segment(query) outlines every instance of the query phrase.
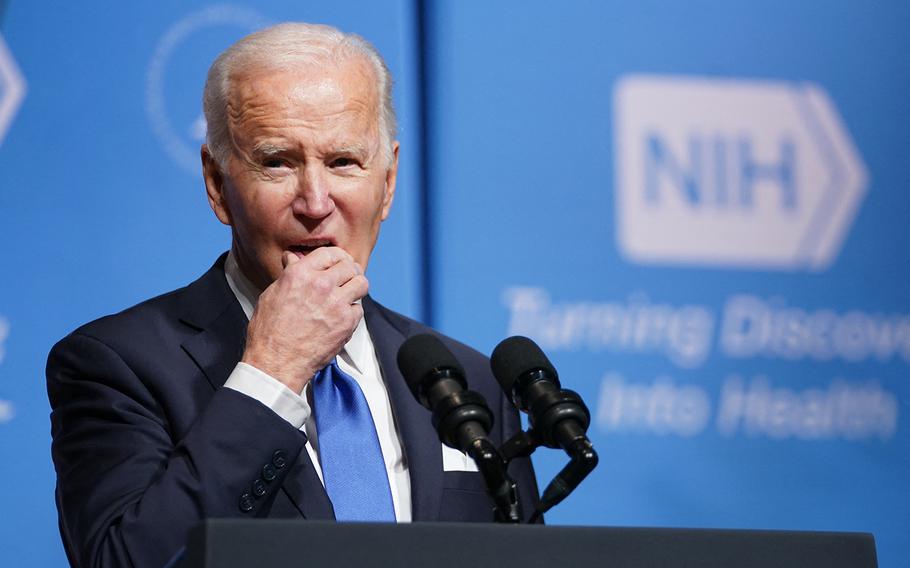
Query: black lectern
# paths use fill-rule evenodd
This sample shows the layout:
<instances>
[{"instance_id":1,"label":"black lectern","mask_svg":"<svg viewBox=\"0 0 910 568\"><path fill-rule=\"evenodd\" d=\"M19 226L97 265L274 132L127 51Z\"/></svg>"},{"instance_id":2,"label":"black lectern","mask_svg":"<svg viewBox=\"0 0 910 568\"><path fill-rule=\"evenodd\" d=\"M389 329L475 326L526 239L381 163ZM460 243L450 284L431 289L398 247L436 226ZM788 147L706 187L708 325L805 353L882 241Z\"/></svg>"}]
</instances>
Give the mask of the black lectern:
<instances>
[{"instance_id":1,"label":"black lectern","mask_svg":"<svg viewBox=\"0 0 910 568\"><path fill-rule=\"evenodd\" d=\"M378 524L339 523L277 520L207 520L192 530L182 568L232 568L261 566L346 568L350 567L511 568L540 568L593 566L615 568L772 568L875 568L877 564L872 534L803 532L688 529L578 527L448 523Z\"/></svg>"}]
</instances>

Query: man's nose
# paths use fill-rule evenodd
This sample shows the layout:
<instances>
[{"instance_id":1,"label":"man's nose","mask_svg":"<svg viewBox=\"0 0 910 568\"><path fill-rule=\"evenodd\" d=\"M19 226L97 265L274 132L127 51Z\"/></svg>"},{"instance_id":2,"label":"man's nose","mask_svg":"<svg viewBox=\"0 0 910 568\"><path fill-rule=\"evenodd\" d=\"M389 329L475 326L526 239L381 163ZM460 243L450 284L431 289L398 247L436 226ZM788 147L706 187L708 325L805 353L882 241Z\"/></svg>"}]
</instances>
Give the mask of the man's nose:
<instances>
[{"instance_id":1,"label":"man's nose","mask_svg":"<svg viewBox=\"0 0 910 568\"><path fill-rule=\"evenodd\" d=\"M303 174L298 181L297 195L292 206L294 214L316 219L324 218L334 210L335 206L331 190L331 185L326 178L325 172L320 168L311 166L304 169Z\"/></svg>"}]
</instances>

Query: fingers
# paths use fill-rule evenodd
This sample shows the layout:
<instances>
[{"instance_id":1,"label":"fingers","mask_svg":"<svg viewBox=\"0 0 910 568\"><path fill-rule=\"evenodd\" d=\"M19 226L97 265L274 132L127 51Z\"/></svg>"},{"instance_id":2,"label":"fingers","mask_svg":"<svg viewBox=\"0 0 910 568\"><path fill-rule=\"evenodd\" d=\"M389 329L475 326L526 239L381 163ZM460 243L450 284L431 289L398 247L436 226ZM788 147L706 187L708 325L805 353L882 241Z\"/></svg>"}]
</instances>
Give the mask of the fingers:
<instances>
[{"instance_id":1,"label":"fingers","mask_svg":"<svg viewBox=\"0 0 910 568\"><path fill-rule=\"evenodd\" d=\"M330 279L335 284L339 286L358 276L362 276L362 270L356 262L343 260L323 271L323 274Z\"/></svg>"},{"instance_id":2,"label":"fingers","mask_svg":"<svg viewBox=\"0 0 910 568\"><path fill-rule=\"evenodd\" d=\"M291 265L299 261L299 258L293 253L289 251L285 251L282 255L282 268L286 268Z\"/></svg>"},{"instance_id":3,"label":"fingers","mask_svg":"<svg viewBox=\"0 0 910 568\"><path fill-rule=\"evenodd\" d=\"M364 314L363 308L361 304L353 304L352 308L354 311L354 325L351 332L352 337L357 326L363 318ZM349 341L351 337L348 337L348 341Z\"/></svg>"},{"instance_id":4,"label":"fingers","mask_svg":"<svg viewBox=\"0 0 910 568\"><path fill-rule=\"evenodd\" d=\"M293 280L306 273L310 275L299 281L308 286L312 286L326 293L336 288L344 287L344 299L355 301L363 297L368 292L368 283L363 275L363 269L347 252L338 247L322 247L301 258L292 253L286 251L282 258L285 270L293 269L296 273Z\"/></svg>"},{"instance_id":5,"label":"fingers","mask_svg":"<svg viewBox=\"0 0 910 568\"><path fill-rule=\"evenodd\" d=\"M342 261L319 273L317 278L312 282L312 286L321 287L325 294L336 294L339 300L347 304L352 304L366 295L369 289L369 284L360 267L357 263L350 261Z\"/></svg>"},{"instance_id":6,"label":"fingers","mask_svg":"<svg viewBox=\"0 0 910 568\"><path fill-rule=\"evenodd\" d=\"M340 262L347 260L353 263L353 258L343 249L339 247L319 247L299 260L305 261L312 269L319 270L325 270ZM291 254L297 258L293 253L286 253Z\"/></svg>"},{"instance_id":7,"label":"fingers","mask_svg":"<svg viewBox=\"0 0 910 568\"><path fill-rule=\"evenodd\" d=\"M361 275L357 275L346 282L339 288L339 292L344 300L352 304L361 299L369 293L369 283L365 276Z\"/></svg>"}]
</instances>

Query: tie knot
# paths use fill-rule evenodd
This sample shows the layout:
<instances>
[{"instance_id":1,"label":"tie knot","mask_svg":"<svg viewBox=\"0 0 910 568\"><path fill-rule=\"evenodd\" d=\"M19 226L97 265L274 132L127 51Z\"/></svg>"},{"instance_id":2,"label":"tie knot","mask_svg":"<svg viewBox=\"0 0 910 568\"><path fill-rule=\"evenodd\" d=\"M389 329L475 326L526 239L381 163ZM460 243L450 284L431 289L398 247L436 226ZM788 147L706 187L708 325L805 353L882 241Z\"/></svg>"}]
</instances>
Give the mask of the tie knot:
<instances>
[{"instance_id":1,"label":"tie knot","mask_svg":"<svg viewBox=\"0 0 910 568\"><path fill-rule=\"evenodd\" d=\"M332 359L329 363L315 374L313 381L316 385L327 382L331 382L333 378L339 374L348 375L338 366L337 357Z\"/></svg>"}]
</instances>

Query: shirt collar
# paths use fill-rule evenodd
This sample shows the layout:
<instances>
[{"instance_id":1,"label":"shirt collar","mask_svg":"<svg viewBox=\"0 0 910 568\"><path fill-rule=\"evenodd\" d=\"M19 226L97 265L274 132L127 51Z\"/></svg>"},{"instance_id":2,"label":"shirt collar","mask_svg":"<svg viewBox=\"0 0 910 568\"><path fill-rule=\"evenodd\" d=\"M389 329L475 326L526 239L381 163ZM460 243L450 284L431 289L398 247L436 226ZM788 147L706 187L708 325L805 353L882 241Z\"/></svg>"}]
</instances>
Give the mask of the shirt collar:
<instances>
[{"instance_id":1,"label":"shirt collar","mask_svg":"<svg viewBox=\"0 0 910 568\"><path fill-rule=\"evenodd\" d=\"M247 318L251 318L261 292L242 272L231 249L224 266L226 280L231 290L239 302ZM372 348L372 344L364 318L361 318L351 338L345 345L339 356L361 373L365 373ZM362 303L359 299L356 303Z\"/></svg>"}]
</instances>

